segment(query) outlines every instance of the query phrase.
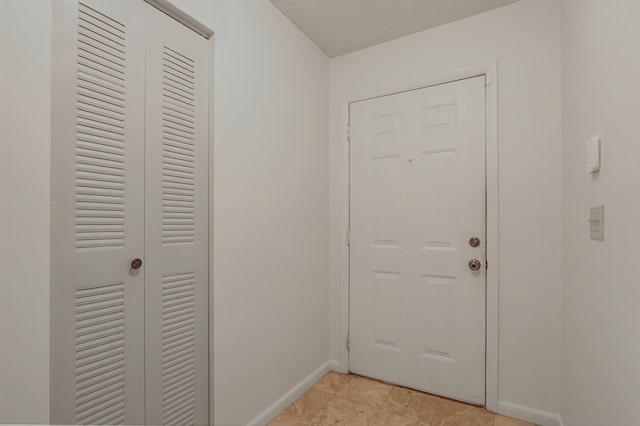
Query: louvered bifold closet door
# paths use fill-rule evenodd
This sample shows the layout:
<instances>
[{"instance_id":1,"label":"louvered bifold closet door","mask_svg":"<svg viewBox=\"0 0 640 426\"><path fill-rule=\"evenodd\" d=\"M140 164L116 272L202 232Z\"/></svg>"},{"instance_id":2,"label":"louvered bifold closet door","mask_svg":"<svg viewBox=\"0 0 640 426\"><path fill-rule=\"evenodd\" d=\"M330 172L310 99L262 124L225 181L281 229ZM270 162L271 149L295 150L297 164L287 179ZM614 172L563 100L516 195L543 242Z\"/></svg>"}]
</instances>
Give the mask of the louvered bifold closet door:
<instances>
[{"instance_id":1,"label":"louvered bifold closet door","mask_svg":"<svg viewBox=\"0 0 640 426\"><path fill-rule=\"evenodd\" d=\"M146 162L146 286L147 420L148 424L179 425L208 425L208 142L208 41L157 10L149 7L147 11Z\"/></svg>"},{"instance_id":2,"label":"louvered bifold closet door","mask_svg":"<svg viewBox=\"0 0 640 426\"><path fill-rule=\"evenodd\" d=\"M54 7L52 150L52 242L51 323L51 420L56 424L141 424L145 423L144 404L144 347L139 343L143 340L144 272L130 270L131 259L143 256L144 218L144 2L128 0L55 0Z\"/></svg>"}]
</instances>

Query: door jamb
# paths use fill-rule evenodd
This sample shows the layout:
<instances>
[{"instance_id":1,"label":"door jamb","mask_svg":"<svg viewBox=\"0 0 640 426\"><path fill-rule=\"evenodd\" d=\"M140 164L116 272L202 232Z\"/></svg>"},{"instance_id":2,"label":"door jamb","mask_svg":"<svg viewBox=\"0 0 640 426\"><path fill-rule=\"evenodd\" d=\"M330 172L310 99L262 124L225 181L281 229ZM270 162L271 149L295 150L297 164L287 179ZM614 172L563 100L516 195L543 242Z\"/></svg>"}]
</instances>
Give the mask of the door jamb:
<instances>
[{"instance_id":1,"label":"door jamb","mask_svg":"<svg viewBox=\"0 0 640 426\"><path fill-rule=\"evenodd\" d=\"M420 82L408 86L402 85L395 91L382 93L378 92L370 93L357 99L345 100L341 102L341 140L347 141L340 154L340 166L342 179L340 183L341 195L338 207L340 212L340 233L347 236L350 228L350 195L349 190L350 180L349 137L348 131L350 122L350 103L456 81L479 76L485 76L486 152L486 235L487 241L486 308L485 405L488 410L496 412L498 400L499 314L499 198L498 139L498 64L496 60L431 76ZM349 247L345 244L339 254L338 265L339 278L340 350L340 370L344 373L349 372L349 352L346 345L350 328L350 262Z\"/></svg>"},{"instance_id":2,"label":"door jamb","mask_svg":"<svg viewBox=\"0 0 640 426\"><path fill-rule=\"evenodd\" d=\"M215 90L215 33L213 32L208 38L209 52L208 57L209 61L208 65L208 91L208 167L208 252L209 256L208 263L208 289L209 351L208 355L209 419L209 425L215 425L214 370L214 269L215 265L214 254L214 165L215 161L214 144Z\"/></svg>"}]
</instances>

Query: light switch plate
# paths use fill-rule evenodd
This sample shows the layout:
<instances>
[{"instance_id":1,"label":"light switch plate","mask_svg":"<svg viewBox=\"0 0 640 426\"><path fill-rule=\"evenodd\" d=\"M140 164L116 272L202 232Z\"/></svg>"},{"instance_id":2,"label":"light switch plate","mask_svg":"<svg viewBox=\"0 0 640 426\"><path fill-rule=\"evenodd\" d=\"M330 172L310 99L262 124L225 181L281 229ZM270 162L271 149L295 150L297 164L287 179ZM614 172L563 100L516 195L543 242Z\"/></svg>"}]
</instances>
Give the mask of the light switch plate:
<instances>
[{"instance_id":1,"label":"light switch plate","mask_svg":"<svg viewBox=\"0 0 640 426\"><path fill-rule=\"evenodd\" d=\"M589 218L590 226L590 233L591 239L603 241L604 239L604 204L599 206L595 206L590 209L590 220Z\"/></svg>"},{"instance_id":2,"label":"light switch plate","mask_svg":"<svg viewBox=\"0 0 640 426\"><path fill-rule=\"evenodd\" d=\"M587 142L586 149L586 172L589 174L598 172L600 170L601 162L601 141L599 137L593 137Z\"/></svg>"}]
</instances>

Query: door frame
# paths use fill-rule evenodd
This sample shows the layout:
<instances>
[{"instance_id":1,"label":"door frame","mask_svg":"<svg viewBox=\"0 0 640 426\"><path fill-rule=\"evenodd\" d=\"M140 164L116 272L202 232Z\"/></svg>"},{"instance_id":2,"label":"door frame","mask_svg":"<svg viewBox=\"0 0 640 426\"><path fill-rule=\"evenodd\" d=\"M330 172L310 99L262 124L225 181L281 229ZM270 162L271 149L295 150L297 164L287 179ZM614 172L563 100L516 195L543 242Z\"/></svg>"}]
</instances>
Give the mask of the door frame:
<instances>
[{"instance_id":1,"label":"door frame","mask_svg":"<svg viewBox=\"0 0 640 426\"><path fill-rule=\"evenodd\" d=\"M419 82L407 85L401 84L393 91L373 91L355 99L346 99L341 101L340 122L340 140L347 142L340 145L340 162L338 166L341 178L339 183L340 197L337 208L340 214L340 231L342 236L347 236L339 254L332 262L339 262L336 266L339 277L339 299L340 331L340 356L339 363L341 372L345 373L349 371L349 353L347 345L350 329L350 249L348 240L350 225L350 144L349 140L350 110L351 103L395 94L480 76L485 76L486 154L486 236L487 250L486 255L488 266L486 277L486 302L485 313L486 317L485 366L485 404L487 409L495 412L498 406L499 310L499 200L498 137L498 61L491 61L430 76Z\"/></svg>"}]
</instances>

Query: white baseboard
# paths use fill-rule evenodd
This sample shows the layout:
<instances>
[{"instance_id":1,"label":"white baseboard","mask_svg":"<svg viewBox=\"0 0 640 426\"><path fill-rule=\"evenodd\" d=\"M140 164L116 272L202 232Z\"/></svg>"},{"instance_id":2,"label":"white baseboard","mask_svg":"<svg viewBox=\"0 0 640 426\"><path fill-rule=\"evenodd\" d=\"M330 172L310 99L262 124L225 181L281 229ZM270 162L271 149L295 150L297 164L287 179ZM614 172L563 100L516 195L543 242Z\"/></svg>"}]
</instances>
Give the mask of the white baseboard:
<instances>
[{"instance_id":1,"label":"white baseboard","mask_svg":"<svg viewBox=\"0 0 640 426\"><path fill-rule=\"evenodd\" d=\"M338 370L339 366L337 362L333 361L328 361L296 385L286 393L273 404L264 411L249 422L247 426L264 426L282 412L298 398L308 390L321 378L330 370Z\"/></svg>"},{"instance_id":2,"label":"white baseboard","mask_svg":"<svg viewBox=\"0 0 640 426\"><path fill-rule=\"evenodd\" d=\"M542 411L535 409L523 406L502 401L498 401L497 406L497 412L502 415L514 418L533 423L537 425L546 426L564 426L560 415Z\"/></svg>"},{"instance_id":3,"label":"white baseboard","mask_svg":"<svg viewBox=\"0 0 640 426\"><path fill-rule=\"evenodd\" d=\"M338 361L334 360L329 362L333 365L332 366L331 370L344 374L348 374L350 373L348 367L349 366L344 366Z\"/></svg>"}]
</instances>

